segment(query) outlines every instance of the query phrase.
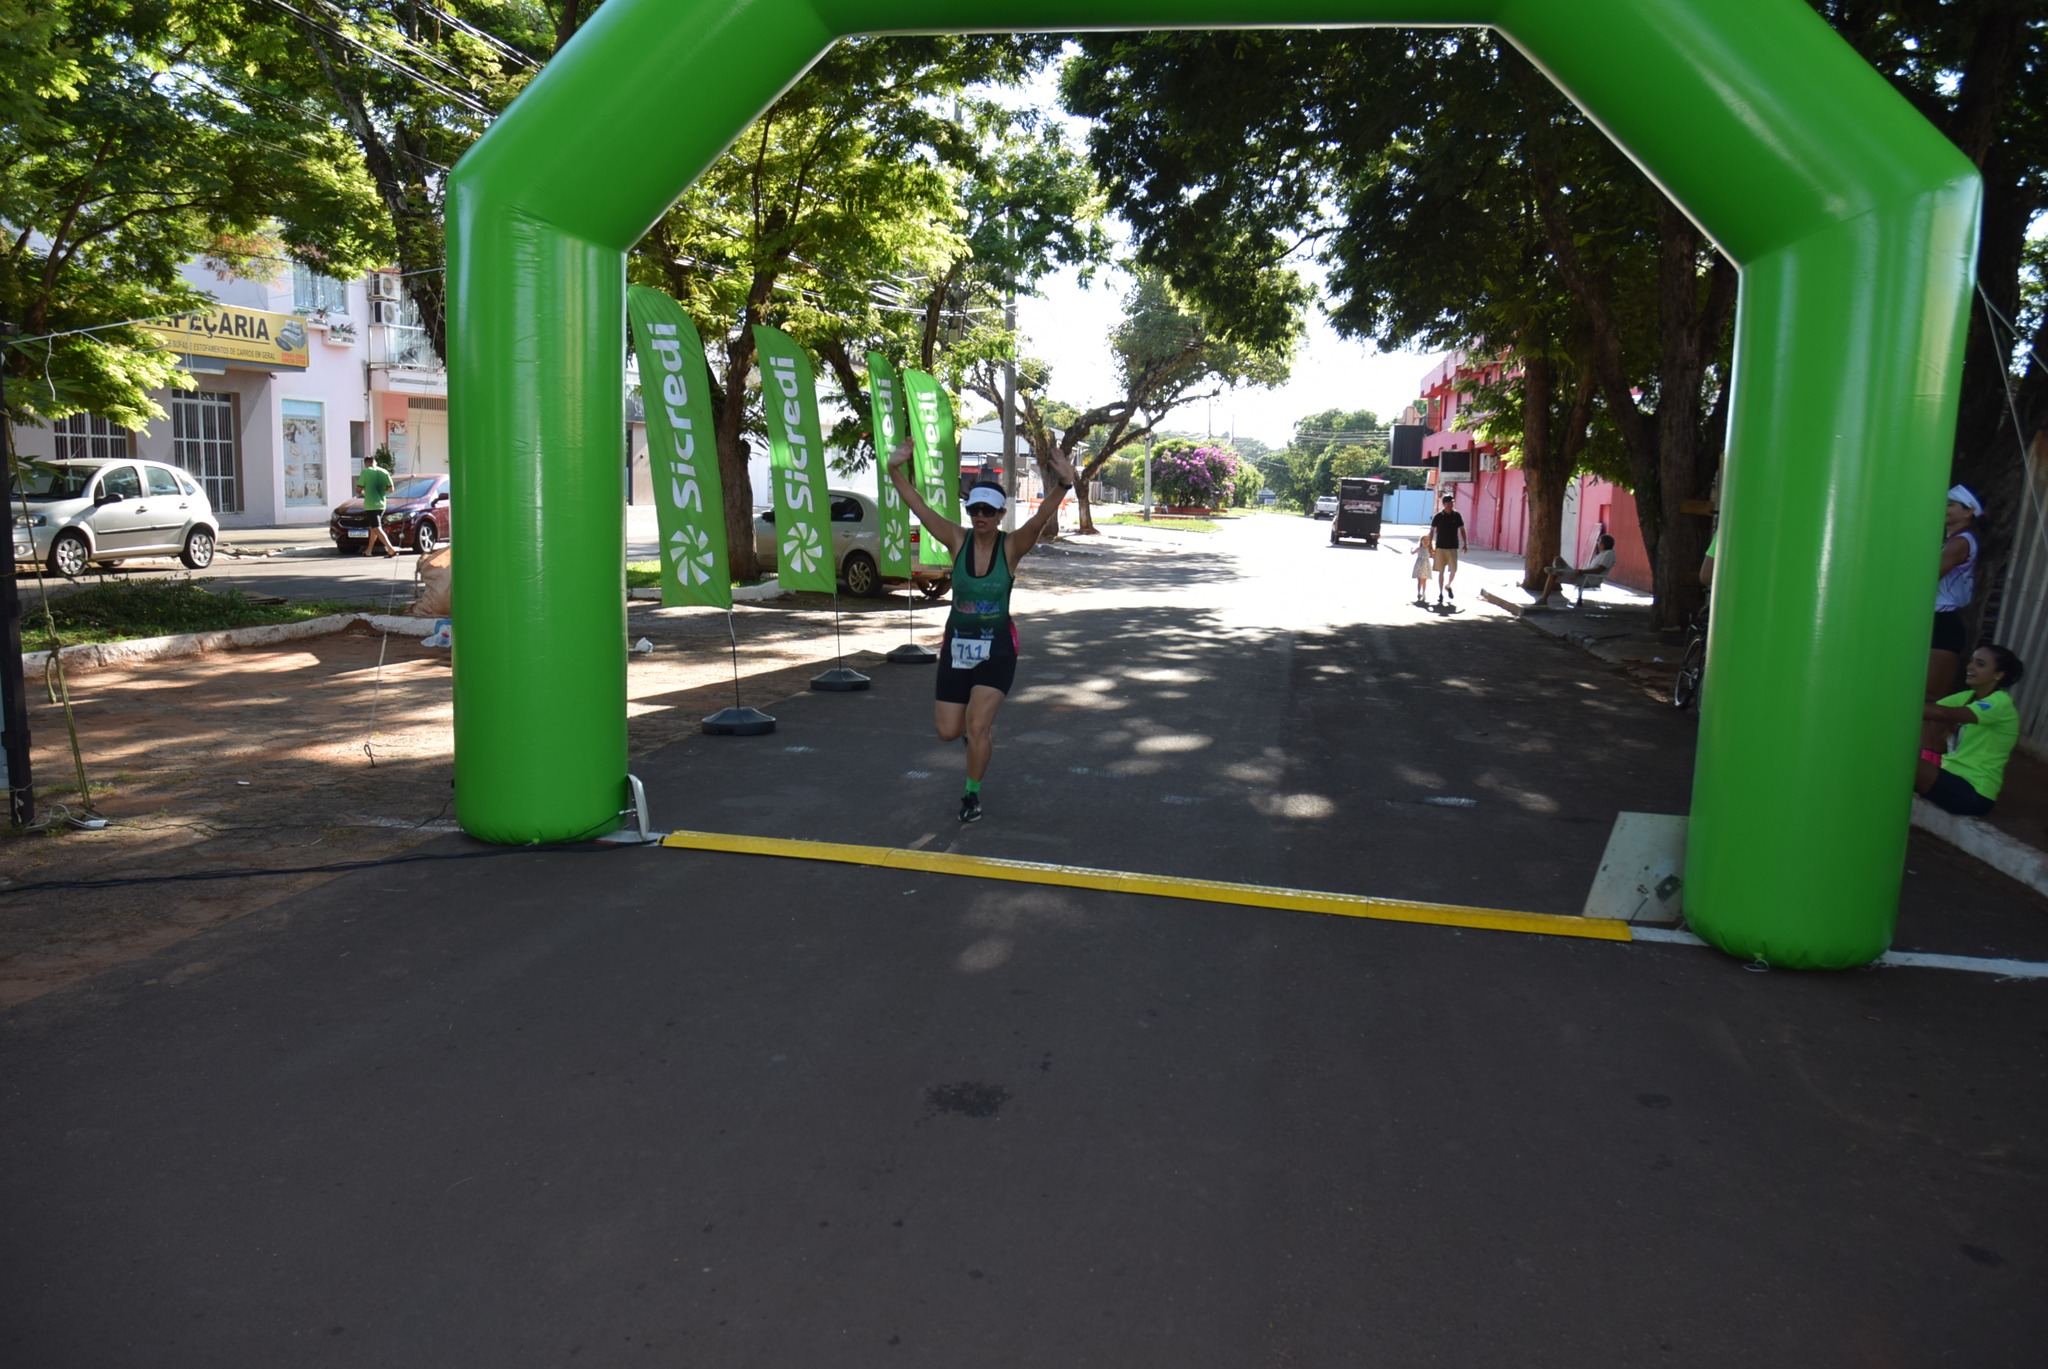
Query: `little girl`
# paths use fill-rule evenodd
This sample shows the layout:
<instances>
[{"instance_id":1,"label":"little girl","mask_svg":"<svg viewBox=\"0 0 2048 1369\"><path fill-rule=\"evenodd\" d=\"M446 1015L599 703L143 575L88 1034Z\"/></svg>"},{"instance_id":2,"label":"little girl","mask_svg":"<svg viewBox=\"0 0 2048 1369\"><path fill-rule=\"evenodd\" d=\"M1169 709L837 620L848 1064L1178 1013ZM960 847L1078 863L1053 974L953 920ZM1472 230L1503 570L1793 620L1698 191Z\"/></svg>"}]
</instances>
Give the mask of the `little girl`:
<instances>
[{"instance_id":1,"label":"little girl","mask_svg":"<svg viewBox=\"0 0 2048 1369\"><path fill-rule=\"evenodd\" d=\"M1415 604L1427 607L1427 588L1432 569L1432 537L1426 532L1419 541L1411 574L1417 586Z\"/></svg>"}]
</instances>

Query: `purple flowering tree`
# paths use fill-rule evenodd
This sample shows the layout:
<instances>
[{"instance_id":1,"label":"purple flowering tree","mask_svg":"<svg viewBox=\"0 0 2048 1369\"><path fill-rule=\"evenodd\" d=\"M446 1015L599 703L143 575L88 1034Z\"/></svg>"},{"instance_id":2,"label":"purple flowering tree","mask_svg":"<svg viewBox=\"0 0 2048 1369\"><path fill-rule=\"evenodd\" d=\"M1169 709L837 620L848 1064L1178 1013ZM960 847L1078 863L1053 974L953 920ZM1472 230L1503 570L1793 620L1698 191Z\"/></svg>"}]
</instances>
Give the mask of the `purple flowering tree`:
<instances>
[{"instance_id":1,"label":"purple flowering tree","mask_svg":"<svg viewBox=\"0 0 2048 1369\"><path fill-rule=\"evenodd\" d=\"M1154 452L1152 477L1155 496L1169 506L1209 508L1225 508L1233 502L1240 468L1239 458L1234 451L1223 447L1205 446L1194 448L1169 448Z\"/></svg>"}]
</instances>

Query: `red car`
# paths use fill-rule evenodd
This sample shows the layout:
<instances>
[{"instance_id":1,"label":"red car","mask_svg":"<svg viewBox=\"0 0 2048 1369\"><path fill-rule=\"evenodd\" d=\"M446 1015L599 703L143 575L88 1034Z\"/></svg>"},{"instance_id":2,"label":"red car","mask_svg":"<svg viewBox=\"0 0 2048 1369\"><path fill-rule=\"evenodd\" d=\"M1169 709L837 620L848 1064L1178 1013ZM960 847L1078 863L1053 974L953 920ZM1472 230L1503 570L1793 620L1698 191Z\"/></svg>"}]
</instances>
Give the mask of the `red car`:
<instances>
[{"instance_id":1,"label":"red car","mask_svg":"<svg viewBox=\"0 0 2048 1369\"><path fill-rule=\"evenodd\" d=\"M444 474L401 477L394 482L383 515L387 538L397 547L411 549L423 555L450 538L451 526L449 476ZM330 533L339 554L361 554L375 516L365 510L360 496L335 507L330 522Z\"/></svg>"}]
</instances>

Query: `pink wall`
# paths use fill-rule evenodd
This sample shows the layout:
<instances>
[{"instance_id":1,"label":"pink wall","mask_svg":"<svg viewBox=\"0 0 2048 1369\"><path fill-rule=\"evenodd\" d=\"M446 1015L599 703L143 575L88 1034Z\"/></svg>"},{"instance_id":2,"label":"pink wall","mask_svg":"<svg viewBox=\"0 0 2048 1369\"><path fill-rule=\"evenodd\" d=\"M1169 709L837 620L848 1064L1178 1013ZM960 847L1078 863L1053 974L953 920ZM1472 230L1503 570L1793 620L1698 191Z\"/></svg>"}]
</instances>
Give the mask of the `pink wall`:
<instances>
[{"instance_id":1,"label":"pink wall","mask_svg":"<svg viewBox=\"0 0 2048 1369\"><path fill-rule=\"evenodd\" d=\"M1617 563L1613 582L1648 593L1652 585L1652 572L1636 518L1636 504L1630 494L1609 482L1581 477L1579 529L1575 544L1563 552L1573 565L1585 565L1594 555L1598 537L1604 531L1615 536ZM1465 519L1471 547L1525 556L1529 537L1526 480L1518 468L1482 472L1474 482L1457 482L1447 487L1455 494L1455 507Z\"/></svg>"}]
</instances>

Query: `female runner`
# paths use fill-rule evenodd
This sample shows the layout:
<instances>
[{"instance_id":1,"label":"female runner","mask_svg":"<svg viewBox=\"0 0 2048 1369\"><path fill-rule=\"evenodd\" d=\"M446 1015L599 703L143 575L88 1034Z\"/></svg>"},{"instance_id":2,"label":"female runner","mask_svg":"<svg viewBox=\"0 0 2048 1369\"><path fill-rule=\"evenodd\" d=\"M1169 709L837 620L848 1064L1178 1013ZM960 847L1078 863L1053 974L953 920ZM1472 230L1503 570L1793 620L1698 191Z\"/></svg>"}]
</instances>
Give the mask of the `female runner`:
<instances>
[{"instance_id":1,"label":"female runner","mask_svg":"<svg viewBox=\"0 0 2048 1369\"><path fill-rule=\"evenodd\" d=\"M994 720L1015 679L1019 640L1008 610L1017 562L1031 549L1074 483L1071 464L1055 464L1052 485L1034 516L1009 534L1000 528L1006 498L1000 485L986 480L973 484L963 500L972 527L964 527L933 510L908 480L905 470L914 449L907 438L893 451L887 468L894 486L926 531L954 553L950 612L940 651L936 689L935 728L940 739L950 742L966 736L966 784L958 815L962 824L978 821L982 814L980 788L992 754Z\"/></svg>"}]
</instances>

